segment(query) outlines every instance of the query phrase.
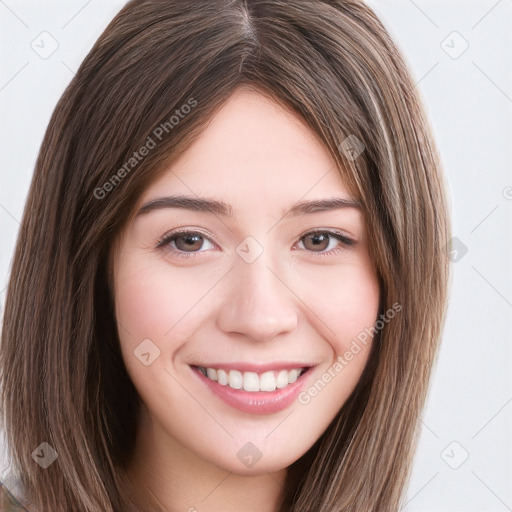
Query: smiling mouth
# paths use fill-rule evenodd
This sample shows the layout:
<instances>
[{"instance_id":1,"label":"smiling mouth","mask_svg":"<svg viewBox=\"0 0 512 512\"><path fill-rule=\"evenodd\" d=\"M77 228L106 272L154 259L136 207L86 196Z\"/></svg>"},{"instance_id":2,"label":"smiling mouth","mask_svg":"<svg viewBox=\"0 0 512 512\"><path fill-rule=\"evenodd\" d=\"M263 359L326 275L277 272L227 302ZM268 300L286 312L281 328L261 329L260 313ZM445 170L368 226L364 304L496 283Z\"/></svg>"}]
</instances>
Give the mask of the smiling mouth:
<instances>
[{"instance_id":1,"label":"smiling mouth","mask_svg":"<svg viewBox=\"0 0 512 512\"><path fill-rule=\"evenodd\" d=\"M209 380L230 388L250 392L272 392L278 389L283 389L296 382L299 377L308 371L310 367L292 368L294 369L271 370L259 373L250 371L229 370L220 368L208 368L194 365L192 368L201 373Z\"/></svg>"}]
</instances>

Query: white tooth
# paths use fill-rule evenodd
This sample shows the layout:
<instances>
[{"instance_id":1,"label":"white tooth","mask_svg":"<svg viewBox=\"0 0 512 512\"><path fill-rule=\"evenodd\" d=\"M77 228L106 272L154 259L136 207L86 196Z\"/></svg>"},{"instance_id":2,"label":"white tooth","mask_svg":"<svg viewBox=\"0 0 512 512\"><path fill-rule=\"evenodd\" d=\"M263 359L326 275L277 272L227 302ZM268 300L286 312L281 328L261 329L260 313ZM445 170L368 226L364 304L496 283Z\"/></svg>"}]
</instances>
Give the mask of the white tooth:
<instances>
[{"instance_id":1,"label":"white tooth","mask_svg":"<svg viewBox=\"0 0 512 512\"><path fill-rule=\"evenodd\" d=\"M276 381L276 387L279 388L283 388L287 386L289 382L288 381L288 371L286 370L281 370L278 374Z\"/></svg>"},{"instance_id":2,"label":"white tooth","mask_svg":"<svg viewBox=\"0 0 512 512\"><path fill-rule=\"evenodd\" d=\"M295 382L299 376L300 370L296 369L291 369L293 370L288 371L288 382L291 383Z\"/></svg>"},{"instance_id":3,"label":"white tooth","mask_svg":"<svg viewBox=\"0 0 512 512\"><path fill-rule=\"evenodd\" d=\"M209 379L216 381L217 379L217 372L215 369L211 368L207 368L206 370L207 376Z\"/></svg>"},{"instance_id":4,"label":"white tooth","mask_svg":"<svg viewBox=\"0 0 512 512\"><path fill-rule=\"evenodd\" d=\"M261 375L259 381L259 389L262 391L274 391L276 388L276 381L274 371L269 371L262 374Z\"/></svg>"},{"instance_id":5,"label":"white tooth","mask_svg":"<svg viewBox=\"0 0 512 512\"><path fill-rule=\"evenodd\" d=\"M229 386L235 389L241 389L242 387L242 373L239 371L235 370L231 370L229 373Z\"/></svg>"},{"instance_id":6,"label":"white tooth","mask_svg":"<svg viewBox=\"0 0 512 512\"><path fill-rule=\"evenodd\" d=\"M260 389L260 384L258 374L254 372L244 372L243 377L243 389L246 391L259 391Z\"/></svg>"},{"instance_id":7,"label":"white tooth","mask_svg":"<svg viewBox=\"0 0 512 512\"><path fill-rule=\"evenodd\" d=\"M218 383L222 385L227 385L228 383L228 377L227 373L223 370L218 370L217 375Z\"/></svg>"}]
</instances>

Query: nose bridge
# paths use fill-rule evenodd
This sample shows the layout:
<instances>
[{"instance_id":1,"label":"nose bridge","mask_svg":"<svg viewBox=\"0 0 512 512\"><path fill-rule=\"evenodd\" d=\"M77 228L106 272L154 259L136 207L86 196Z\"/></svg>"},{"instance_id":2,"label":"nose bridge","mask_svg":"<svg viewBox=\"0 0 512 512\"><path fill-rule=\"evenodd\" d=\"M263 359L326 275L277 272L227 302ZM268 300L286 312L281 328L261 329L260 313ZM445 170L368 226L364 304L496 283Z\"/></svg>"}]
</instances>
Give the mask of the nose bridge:
<instances>
[{"instance_id":1,"label":"nose bridge","mask_svg":"<svg viewBox=\"0 0 512 512\"><path fill-rule=\"evenodd\" d=\"M235 261L235 270L230 277L229 292L225 294L225 299L219 314L219 327L226 332L236 332L244 334L254 340L268 340L282 333L293 331L297 324L297 312L293 294L283 281L286 281L272 265L271 250L265 249L254 261L250 262L237 254Z\"/></svg>"}]
</instances>

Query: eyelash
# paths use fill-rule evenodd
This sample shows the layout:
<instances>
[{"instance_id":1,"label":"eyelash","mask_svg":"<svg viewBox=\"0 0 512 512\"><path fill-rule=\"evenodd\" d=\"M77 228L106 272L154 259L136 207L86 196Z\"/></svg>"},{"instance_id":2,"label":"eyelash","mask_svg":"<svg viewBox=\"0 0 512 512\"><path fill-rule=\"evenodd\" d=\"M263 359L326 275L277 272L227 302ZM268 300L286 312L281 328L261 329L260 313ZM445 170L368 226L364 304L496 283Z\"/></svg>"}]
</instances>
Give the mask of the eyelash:
<instances>
[{"instance_id":1,"label":"eyelash","mask_svg":"<svg viewBox=\"0 0 512 512\"><path fill-rule=\"evenodd\" d=\"M213 243L211 239L199 231L179 230L164 235L157 243L156 248L163 248L181 236L186 235L198 235L212 243ZM348 247L354 246L356 242L345 235L339 232L327 230L313 230L302 235L299 239L299 241L309 235L328 235L340 241L343 246ZM321 257L336 255L342 252L344 248L338 247L325 252L307 251L314 253L316 256ZM192 257L196 257L197 254L204 251L186 252L176 249L172 251L180 258L187 259Z\"/></svg>"}]
</instances>

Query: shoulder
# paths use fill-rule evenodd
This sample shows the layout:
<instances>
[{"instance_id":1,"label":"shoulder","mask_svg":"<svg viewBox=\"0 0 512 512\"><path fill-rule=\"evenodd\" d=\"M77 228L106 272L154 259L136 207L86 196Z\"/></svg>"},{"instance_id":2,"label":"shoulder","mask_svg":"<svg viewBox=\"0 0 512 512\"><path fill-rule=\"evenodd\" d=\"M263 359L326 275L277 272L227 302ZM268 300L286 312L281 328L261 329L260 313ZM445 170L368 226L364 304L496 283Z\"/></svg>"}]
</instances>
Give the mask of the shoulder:
<instances>
[{"instance_id":1,"label":"shoulder","mask_svg":"<svg viewBox=\"0 0 512 512\"><path fill-rule=\"evenodd\" d=\"M0 481L0 512L28 512L28 509L23 506L16 498L11 491L4 483L5 482Z\"/></svg>"}]
</instances>

